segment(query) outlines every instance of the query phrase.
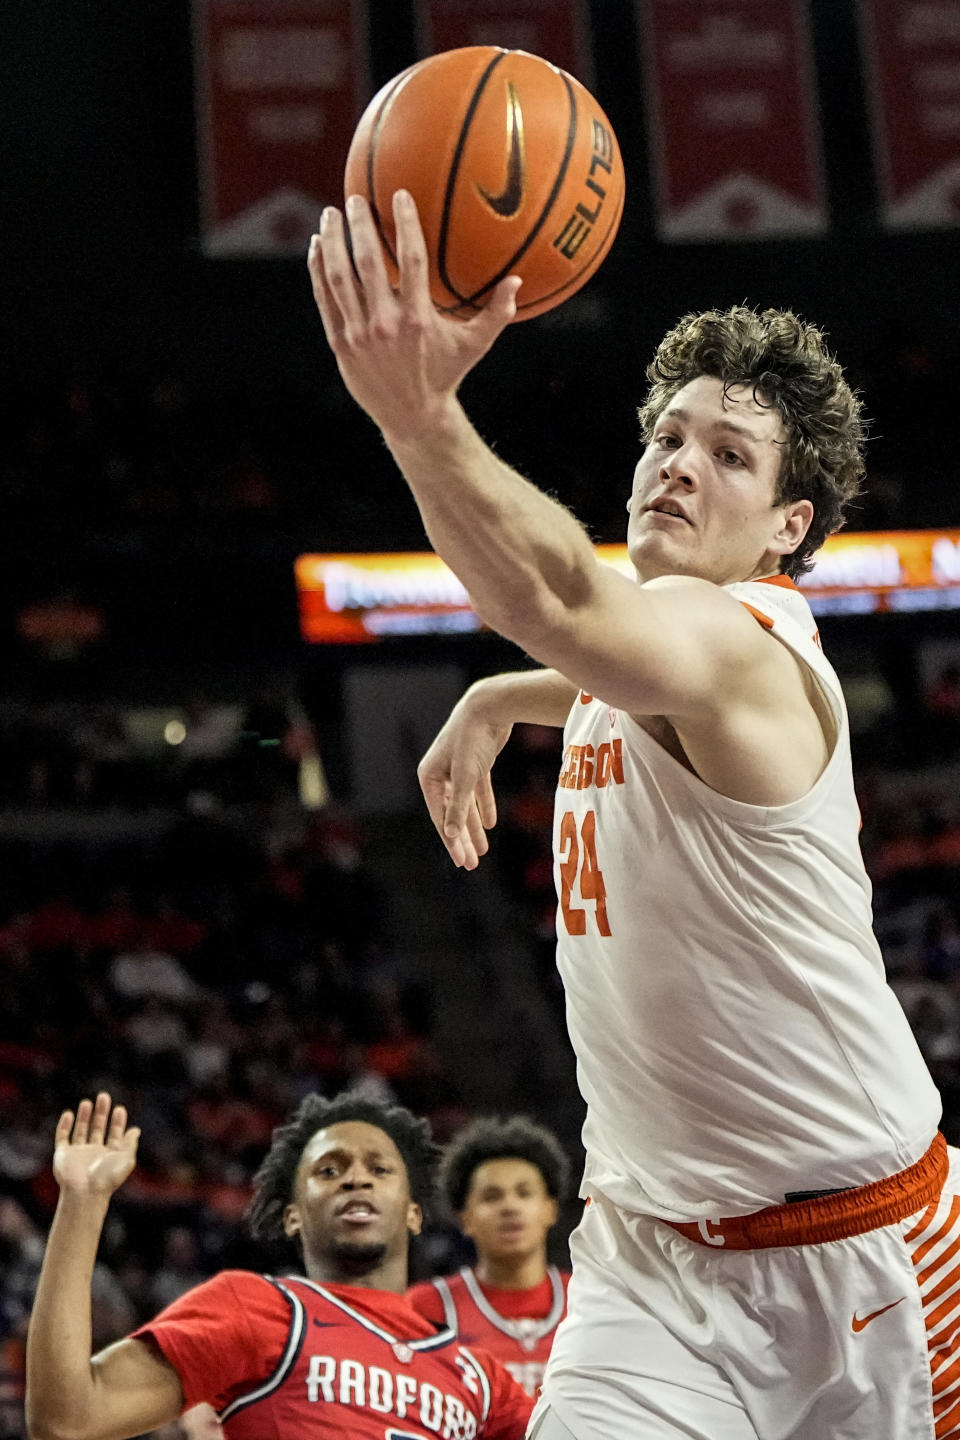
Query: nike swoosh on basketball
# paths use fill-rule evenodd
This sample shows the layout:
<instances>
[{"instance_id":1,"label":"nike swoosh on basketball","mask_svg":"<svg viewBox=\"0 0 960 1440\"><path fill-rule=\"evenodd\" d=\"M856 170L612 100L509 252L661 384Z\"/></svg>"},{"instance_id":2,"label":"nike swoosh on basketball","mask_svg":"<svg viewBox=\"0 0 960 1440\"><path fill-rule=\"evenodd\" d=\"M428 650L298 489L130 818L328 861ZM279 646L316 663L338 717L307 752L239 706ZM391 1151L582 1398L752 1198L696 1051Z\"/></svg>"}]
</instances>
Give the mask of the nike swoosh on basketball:
<instances>
[{"instance_id":1,"label":"nike swoosh on basketball","mask_svg":"<svg viewBox=\"0 0 960 1440\"><path fill-rule=\"evenodd\" d=\"M899 1299L869 1314L862 1319L855 1313L852 1320L852 1328L855 1333L859 1333L873 1320L901 1303L907 1297L900 1297Z\"/></svg>"},{"instance_id":2,"label":"nike swoosh on basketball","mask_svg":"<svg viewBox=\"0 0 960 1440\"><path fill-rule=\"evenodd\" d=\"M512 82L507 83L507 117L509 140L506 183L502 191L494 195L478 183L478 190L491 209L502 218L510 218L518 212L522 203L525 189L525 149L522 111L516 88Z\"/></svg>"}]
</instances>

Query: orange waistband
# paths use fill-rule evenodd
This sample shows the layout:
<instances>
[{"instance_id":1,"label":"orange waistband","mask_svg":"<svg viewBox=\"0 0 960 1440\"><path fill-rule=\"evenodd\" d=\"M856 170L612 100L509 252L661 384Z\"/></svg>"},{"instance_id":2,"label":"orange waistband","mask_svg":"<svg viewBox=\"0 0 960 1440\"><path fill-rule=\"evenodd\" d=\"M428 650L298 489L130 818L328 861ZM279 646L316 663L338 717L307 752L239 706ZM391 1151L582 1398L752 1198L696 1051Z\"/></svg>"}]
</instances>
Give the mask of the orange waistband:
<instances>
[{"instance_id":1,"label":"orange waistband","mask_svg":"<svg viewBox=\"0 0 960 1440\"><path fill-rule=\"evenodd\" d=\"M937 1200L948 1176L949 1162L945 1138L938 1133L927 1152L911 1167L872 1184L801 1202L772 1206L747 1215L714 1221L684 1222L663 1221L688 1239L704 1245L733 1250L745 1250L814 1244L843 1239L889 1225L906 1218Z\"/></svg>"}]
</instances>

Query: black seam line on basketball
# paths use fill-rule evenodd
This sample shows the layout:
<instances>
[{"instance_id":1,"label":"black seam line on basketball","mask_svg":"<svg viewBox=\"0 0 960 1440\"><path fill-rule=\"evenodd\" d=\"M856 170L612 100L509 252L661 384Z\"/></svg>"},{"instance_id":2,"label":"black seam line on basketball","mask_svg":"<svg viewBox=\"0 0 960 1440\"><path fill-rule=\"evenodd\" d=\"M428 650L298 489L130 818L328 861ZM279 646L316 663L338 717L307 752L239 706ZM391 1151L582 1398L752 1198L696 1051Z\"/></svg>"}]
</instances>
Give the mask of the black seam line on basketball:
<instances>
[{"instance_id":1,"label":"black seam line on basketball","mask_svg":"<svg viewBox=\"0 0 960 1440\"><path fill-rule=\"evenodd\" d=\"M573 286L582 287L593 277L600 262L605 259L604 248L611 234L617 227L622 217L625 204L625 195L621 193L615 212L602 237L592 260L585 270L570 278L555 290L526 303L517 305L518 314L524 310L537 306L562 294ZM467 306L446 306L437 308L446 314L454 314ZM469 307L475 315L482 312L482 306L471 303Z\"/></svg>"},{"instance_id":2,"label":"black seam line on basketball","mask_svg":"<svg viewBox=\"0 0 960 1440\"><path fill-rule=\"evenodd\" d=\"M612 231L616 229L623 214L625 196L621 195L614 215L598 246L597 251L590 263L585 269L566 281L555 290L533 301L528 302L526 306L520 303L517 307L518 313L535 305L541 305L544 301L553 299L575 284L579 288L585 285L594 275L600 261L606 258L604 248Z\"/></svg>"},{"instance_id":3,"label":"black seam line on basketball","mask_svg":"<svg viewBox=\"0 0 960 1440\"><path fill-rule=\"evenodd\" d=\"M540 215L524 242L500 271L481 288L463 299L463 303L472 304L488 293L504 278L510 274L517 262L530 247L550 214L567 172L576 137L577 123L577 107L575 93L565 73L559 69L559 74L564 83L570 104L570 120L564 155L554 184Z\"/></svg>"},{"instance_id":4,"label":"black seam line on basketball","mask_svg":"<svg viewBox=\"0 0 960 1440\"><path fill-rule=\"evenodd\" d=\"M367 193L372 217L379 240L394 265L398 266L397 258L387 239L380 216L375 197L374 170L374 158L377 139L390 103L399 87L409 73L405 70L398 78L385 97L372 127L367 159Z\"/></svg>"},{"instance_id":5,"label":"black seam line on basketball","mask_svg":"<svg viewBox=\"0 0 960 1440\"><path fill-rule=\"evenodd\" d=\"M437 251L437 264L439 277L447 289L458 300L458 305L468 303L467 297L463 296L449 280L446 267L446 251L453 194L459 169L467 139L468 132L483 92L494 69L507 57L508 51L502 49L488 64L475 87L460 129L445 189Z\"/></svg>"},{"instance_id":6,"label":"black seam line on basketball","mask_svg":"<svg viewBox=\"0 0 960 1440\"><path fill-rule=\"evenodd\" d=\"M604 249L608 239L621 221L625 205L625 195L621 194L616 210L598 246L597 251L587 268L566 281L555 290L528 302L517 304L517 313L541 305L547 300L553 299L575 285L579 288L586 284L594 275L600 261L605 258ZM459 306L439 307L443 313L455 313L463 307ZM476 314L482 312L483 307L471 303L469 308Z\"/></svg>"}]
</instances>

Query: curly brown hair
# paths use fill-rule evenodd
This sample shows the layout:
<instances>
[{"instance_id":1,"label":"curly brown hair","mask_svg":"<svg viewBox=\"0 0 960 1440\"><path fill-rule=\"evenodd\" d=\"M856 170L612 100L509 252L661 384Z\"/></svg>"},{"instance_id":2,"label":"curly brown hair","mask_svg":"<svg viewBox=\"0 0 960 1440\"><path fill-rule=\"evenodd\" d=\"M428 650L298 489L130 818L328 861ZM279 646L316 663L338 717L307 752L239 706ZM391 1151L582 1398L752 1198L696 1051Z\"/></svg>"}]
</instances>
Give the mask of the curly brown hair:
<instances>
[{"instance_id":1,"label":"curly brown hair","mask_svg":"<svg viewBox=\"0 0 960 1440\"><path fill-rule=\"evenodd\" d=\"M814 555L829 535L843 526L846 505L860 492L864 473L863 450L865 431L860 402L826 345L823 332L789 311L733 306L729 310L686 314L662 340L646 373L651 385L639 415L644 441L649 442L659 415L685 385L703 374L722 380L725 392L734 386L750 386L756 404L776 409L788 434L774 504L781 504L805 498L813 503L814 515L806 536L794 553L782 559L782 572L795 579L811 568Z\"/></svg>"}]
</instances>

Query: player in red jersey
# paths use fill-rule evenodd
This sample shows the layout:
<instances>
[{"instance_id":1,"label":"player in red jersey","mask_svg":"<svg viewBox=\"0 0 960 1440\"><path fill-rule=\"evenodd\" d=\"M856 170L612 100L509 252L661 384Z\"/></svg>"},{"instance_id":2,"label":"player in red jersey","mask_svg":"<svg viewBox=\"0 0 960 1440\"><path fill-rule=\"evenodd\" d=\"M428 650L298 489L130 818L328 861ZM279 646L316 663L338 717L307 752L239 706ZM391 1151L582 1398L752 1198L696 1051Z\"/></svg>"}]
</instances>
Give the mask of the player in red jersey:
<instances>
[{"instance_id":1,"label":"player in red jersey","mask_svg":"<svg viewBox=\"0 0 960 1440\"><path fill-rule=\"evenodd\" d=\"M401 1107L380 1105L349 1094L331 1100L309 1095L286 1126L278 1128L257 1177L249 1217L255 1236L291 1238L302 1252L305 1275L280 1278L228 1270L192 1289L132 1335L90 1356L90 1278L111 1195L133 1170L139 1131L128 1128L126 1111L103 1093L60 1116L53 1167L60 1189L28 1337L27 1415L32 1440L125 1440L171 1422L197 1402L209 1402L219 1414L227 1440L261 1440L264 1435L354 1440L520 1440L530 1412L531 1399L496 1360L418 1314L406 1300L408 1238L419 1231L438 1157L427 1123Z\"/></svg>"},{"instance_id":2,"label":"player in red jersey","mask_svg":"<svg viewBox=\"0 0 960 1440\"><path fill-rule=\"evenodd\" d=\"M557 1327L566 1312L566 1289L569 1276L547 1262L547 1237L556 1220L568 1177L568 1161L554 1134L522 1116L505 1120L481 1119L466 1127L446 1149L440 1180L446 1201L477 1250L477 1265L413 1286L407 1298L429 1320L450 1325L465 1343L481 1345L505 1365L531 1396L538 1392Z\"/></svg>"}]
</instances>

